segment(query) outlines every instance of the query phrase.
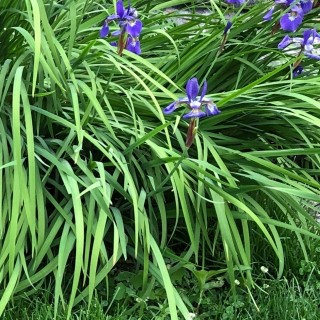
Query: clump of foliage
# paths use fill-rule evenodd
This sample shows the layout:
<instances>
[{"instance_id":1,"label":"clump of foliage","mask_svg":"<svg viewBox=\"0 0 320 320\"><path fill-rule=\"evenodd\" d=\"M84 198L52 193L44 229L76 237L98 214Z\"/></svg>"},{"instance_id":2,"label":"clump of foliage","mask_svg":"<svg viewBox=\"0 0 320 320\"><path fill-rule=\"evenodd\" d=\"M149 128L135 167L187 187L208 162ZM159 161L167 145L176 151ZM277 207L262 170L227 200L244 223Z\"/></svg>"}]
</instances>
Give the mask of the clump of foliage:
<instances>
[{"instance_id":1,"label":"clump of foliage","mask_svg":"<svg viewBox=\"0 0 320 320\"><path fill-rule=\"evenodd\" d=\"M105 293L110 304L113 296L109 289L117 270L134 270L139 276L139 299L144 302L158 286L162 287L171 319L188 318L198 305L190 304L174 286L173 276L185 269L192 273L202 291L216 276L223 276L235 297L237 278L250 295L257 279L251 269L261 256L252 253L258 238L262 239L260 251L273 249L275 277L281 277L285 269L285 249L281 233L289 231L297 240L305 261L309 261L311 240L319 239L317 222L310 214L319 200L320 130L318 61L296 52L290 55L276 48L286 34L276 28L279 18L275 13L269 23L262 20L269 3L258 3L231 7L224 3L209 1L200 2L211 12L207 15L198 14L196 1L139 1L131 1L143 24L128 31L120 18L115 19L120 25L108 23L116 7L104 1L61 1L41 0L11 1L5 0L1 2L0 20L2 53L0 57L0 186L1 190L0 213L0 316L12 298L31 297L47 284L53 282L54 317L62 306L68 319L81 301L87 300L90 305L96 291ZM195 121L182 118L183 111L165 117L162 109L185 95L182 90L192 77L206 84L206 98L214 102L221 113ZM174 22L179 13L163 14L169 5L184 3L189 11L181 25ZM305 16L298 30L316 29L318 12L317 6ZM100 38L99 34L106 35L106 16L110 32L120 29L118 51L107 38ZM185 145L189 121L192 126L192 143ZM128 8L126 22L136 23L136 17ZM310 53L310 43L304 43L304 53ZM303 62L304 72L293 72ZM225 19L232 14L232 25Z\"/></svg>"}]
</instances>

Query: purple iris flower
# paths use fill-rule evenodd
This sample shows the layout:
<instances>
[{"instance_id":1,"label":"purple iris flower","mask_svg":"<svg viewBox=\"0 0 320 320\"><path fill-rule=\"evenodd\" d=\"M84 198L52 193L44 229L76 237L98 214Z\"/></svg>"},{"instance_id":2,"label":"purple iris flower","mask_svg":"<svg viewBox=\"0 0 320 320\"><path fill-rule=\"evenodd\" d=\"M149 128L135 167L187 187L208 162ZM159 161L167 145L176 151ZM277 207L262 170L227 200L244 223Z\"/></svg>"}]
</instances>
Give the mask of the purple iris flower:
<instances>
[{"instance_id":1,"label":"purple iris flower","mask_svg":"<svg viewBox=\"0 0 320 320\"><path fill-rule=\"evenodd\" d=\"M200 118L208 116L213 116L219 114L221 111L217 108L216 104L213 103L211 99L205 97L207 89L207 82L205 81L203 85L200 98L198 95L200 90L197 78L193 78L188 81L186 87L186 92L187 96L176 101L171 104L162 110L165 115L170 114L178 108L182 104L186 104L191 111L182 117L186 119L191 118ZM203 112L203 106L206 109Z\"/></svg>"},{"instance_id":2,"label":"purple iris flower","mask_svg":"<svg viewBox=\"0 0 320 320\"><path fill-rule=\"evenodd\" d=\"M121 30L111 33L114 35L119 35L122 33L127 33L133 37L137 37L140 35L142 28L142 22L137 19L138 14L136 9L129 5L126 9L124 6L122 0L118 0L116 4L116 14L107 17L100 31L100 37L105 37L110 33L109 26L110 21L117 21Z\"/></svg>"},{"instance_id":3,"label":"purple iris flower","mask_svg":"<svg viewBox=\"0 0 320 320\"><path fill-rule=\"evenodd\" d=\"M223 36L219 51L222 52L224 49L226 42L227 42L228 34L232 26L232 22L230 21L228 21L225 27L223 32Z\"/></svg>"},{"instance_id":4,"label":"purple iris flower","mask_svg":"<svg viewBox=\"0 0 320 320\"><path fill-rule=\"evenodd\" d=\"M228 33L232 26L232 22L230 21L228 21L224 30L223 33L225 35Z\"/></svg>"},{"instance_id":5,"label":"purple iris flower","mask_svg":"<svg viewBox=\"0 0 320 320\"><path fill-rule=\"evenodd\" d=\"M296 77L300 75L303 71L303 67L300 65L299 65L293 69L293 77Z\"/></svg>"},{"instance_id":6,"label":"purple iris flower","mask_svg":"<svg viewBox=\"0 0 320 320\"><path fill-rule=\"evenodd\" d=\"M229 4L232 4L236 6L240 6L246 1L244 0L227 0L225 1Z\"/></svg>"},{"instance_id":7,"label":"purple iris flower","mask_svg":"<svg viewBox=\"0 0 320 320\"><path fill-rule=\"evenodd\" d=\"M320 36L315 29L308 29L303 32L303 36L302 38L296 37L291 38L287 34L283 39L278 45L278 49L283 49L293 43L297 43L301 45L301 53L303 53L308 57L313 59L320 60L320 53L314 48L314 44L320 44Z\"/></svg>"},{"instance_id":8,"label":"purple iris flower","mask_svg":"<svg viewBox=\"0 0 320 320\"><path fill-rule=\"evenodd\" d=\"M292 32L296 31L299 26L302 22L304 14L308 13L313 7L313 2L310 0L301 0L297 3L294 3L294 0L275 0L275 5L280 5L285 8L292 6L289 12L286 13L281 17L280 22L281 27L283 30ZM271 20L273 13L275 9L275 6L272 6L270 10L264 15L263 19L267 21Z\"/></svg>"}]
</instances>

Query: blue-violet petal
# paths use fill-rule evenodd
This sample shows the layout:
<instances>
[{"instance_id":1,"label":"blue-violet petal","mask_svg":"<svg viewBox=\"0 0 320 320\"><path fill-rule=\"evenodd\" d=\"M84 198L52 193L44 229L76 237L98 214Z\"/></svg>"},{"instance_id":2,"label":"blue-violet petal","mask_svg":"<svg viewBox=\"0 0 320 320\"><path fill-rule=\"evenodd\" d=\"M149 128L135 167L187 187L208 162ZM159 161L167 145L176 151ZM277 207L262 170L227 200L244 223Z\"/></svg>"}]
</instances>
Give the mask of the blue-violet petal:
<instances>
[{"instance_id":1,"label":"blue-violet petal","mask_svg":"<svg viewBox=\"0 0 320 320\"><path fill-rule=\"evenodd\" d=\"M190 102L196 99L197 96L199 91L199 86L197 78L193 78L189 80L188 81L186 87L186 93L188 97L189 101Z\"/></svg>"},{"instance_id":2,"label":"blue-violet petal","mask_svg":"<svg viewBox=\"0 0 320 320\"><path fill-rule=\"evenodd\" d=\"M122 19L124 17L125 11L125 10L122 0L118 0L116 4L116 11L118 16Z\"/></svg>"},{"instance_id":3,"label":"blue-violet petal","mask_svg":"<svg viewBox=\"0 0 320 320\"><path fill-rule=\"evenodd\" d=\"M222 112L217 108L216 104L212 103L210 105L209 103L206 107L206 112L207 116L213 116L218 114Z\"/></svg>"},{"instance_id":4,"label":"blue-violet petal","mask_svg":"<svg viewBox=\"0 0 320 320\"><path fill-rule=\"evenodd\" d=\"M207 81L204 81L201 94L200 102L201 102L205 95L207 91Z\"/></svg>"},{"instance_id":5,"label":"blue-violet petal","mask_svg":"<svg viewBox=\"0 0 320 320\"><path fill-rule=\"evenodd\" d=\"M100 30L100 37L102 38L106 37L109 33L109 27L107 22L104 22L104 23L101 29Z\"/></svg>"},{"instance_id":6,"label":"blue-violet petal","mask_svg":"<svg viewBox=\"0 0 320 320\"><path fill-rule=\"evenodd\" d=\"M273 18L272 17L275 7L273 6L263 17L264 20L269 21Z\"/></svg>"},{"instance_id":7,"label":"blue-violet petal","mask_svg":"<svg viewBox=\"0 0 320 320\"><path fill-rule=\"evenodd\" d=\"M283 15L280 19L280 24L282 29L286 31L295 32L302 22L303 17L295 12L296 11L290 11L292 12Z\"/></svg>"},{"instance_id":8,"label":"blue-violet petal","mask_svg":"<svg viewBox=\"0 0 320 320\"><path fill-rule=\"evenodd\" d=\"M137 20L133 21L129 21L127 24L126 32L134 38L139 36L141 32L142 28L142 22L140 20Z\"/></svg>"},{"instance_id":9,"label":"blue-violet petal","mask_svg":"<svg viewBox=\"0 0 320 320\"><path fill-rule=\"evenodd\" d=\"M320 56L315 54L310 53L306 53L304 54L310 58L318 60L320 60Z\"/></svg>"},{"instance_id":10,"label":"blue-violet petal","mask_svg":"<svg viewBox=\"0 0 320 320\"><path fill-rule=\"evenodd\" d=\"M301 0L300 3L302 9L305 14L309 12L313 7L313 2L310 0Z\"/></svg>"},{"instance_id":11,"label":"blue-violet petal","mask_svg":"<svg viewBox=\"0 0 320 320\"><path fill-rule=\"evenodd\" d=\"M163 113L167 115L173 113L171 112L175 111L176 107L176 101L170 104L170 105L163 109Z\"/></svg>"},{"instance_id":12,"label":"blue-violet petal","mask_svg":"<svg viewBox=\"0 0 320 320\"><path fill-rule=\"evenodd\" d=\"M283 49L287 47L288 45L292 43L292 38L287 35L286 35L278 45L278 49Z\"/></svg>"},{"instance_id":13,"label":"blue-violet petal","mask_svg":"<svg viewBox=\"0 0 320 320\"><path fill-rule=\"evenodd\" d=\"M199 118L206 117L207 114L203 111L199 109L193 109L192 111L188 113L183 116L184 119L195 118Z\"/></svg>"},{"instance_id":14,"label":"blue-violet petal","mask_svg":"<svg viewBox=\"0 0 320 320\"><path fill-rule=\"evenodd\" d=\"M126 49L131 52L136 54L139 55L141 54L140 41L138 40L133 39L130 37L128 37L127 42Z\"/></svg>"}]
</instances>

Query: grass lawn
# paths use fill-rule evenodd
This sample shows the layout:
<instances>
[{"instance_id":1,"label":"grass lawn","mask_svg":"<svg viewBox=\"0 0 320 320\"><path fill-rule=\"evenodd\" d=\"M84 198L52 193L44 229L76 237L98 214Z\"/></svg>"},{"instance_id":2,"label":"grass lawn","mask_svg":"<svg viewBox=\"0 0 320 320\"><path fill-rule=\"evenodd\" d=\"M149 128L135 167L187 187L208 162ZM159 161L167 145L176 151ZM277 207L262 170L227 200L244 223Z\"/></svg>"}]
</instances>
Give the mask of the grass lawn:
<instances>
[{"instance_id":1,"label":"grass lawn","mask_svg":"<svg viewBox=\"0 0 320 320\"><path fill-rule=\"evenodd\" d=\"M189 314L191 319L242 320L315 320L320 318L320 274L318 253L319 247L317 242L313 243L313 261L305 261L301 252L297 248L295 239L287 239L287 252L291 251L292 255L288 254L288 267L285 271L285 276L279 280L275 279L270 270L263 266L257 269L255 274L256 282L255 288L248 292L241 278L237 284L237 295L235 299L231 292L227 277L219 276L209 280L201 294L199 284L191 272L186 271L172 277L176 287L186 303L193 312ZM113 294L108 300L101 292L97 292L90 306L83 302L76 306L71 317L72 320L109 320L114 319L129 320L161 320L170 319L169 309L164 290L161 286L156 284L152 293L145 299L139 297L139 278L135 272L123 271L119 270L119 273L114 275ZM51 320L54 316L53 293L52 287L31 299L27 297L10 303L1 319L8 320L22 319L27 320ZM67 314L60 305L57 315L57 319L64 320Z\"/></svg>"},{"instance_id":2,"label":"grass lawn","mask_svg":"<svg viewBox=\"0 0 320 320\"><path fill-rule=\"evenodd\" d=\"M312 285L302 288L295 277L290 280L284 279L265 282L263 289L254 291L255 305L245 294L239 295L237 300L233 301L232 297L228 296L228 292L211 290L205 294L198 315L194 319L252 320L316 320L320 318L320 301L319 290L316 285ZM94 298L90 307L83 305L77 307L71 318L73 320L109 320L113 319L126 320L136 320L140 319L151 320L170 319L166 305L156 305L140 303L144 305L132 312L128 310L128 307L121 302L114 302L112 308L112 312L107 313L103 303ZM4 320L16 320L20 319L29 320L49 320L53 319L54 311L53 305L48 302L45 295L31 300L26 299L16 303L14 307L9 307L1 318ZM66 319L66 313L60 310L56 319L62 320ZM189 288L183 288L187 292ZM320 282L316 283L319 287Z\"/></svg>"}]
</instances>

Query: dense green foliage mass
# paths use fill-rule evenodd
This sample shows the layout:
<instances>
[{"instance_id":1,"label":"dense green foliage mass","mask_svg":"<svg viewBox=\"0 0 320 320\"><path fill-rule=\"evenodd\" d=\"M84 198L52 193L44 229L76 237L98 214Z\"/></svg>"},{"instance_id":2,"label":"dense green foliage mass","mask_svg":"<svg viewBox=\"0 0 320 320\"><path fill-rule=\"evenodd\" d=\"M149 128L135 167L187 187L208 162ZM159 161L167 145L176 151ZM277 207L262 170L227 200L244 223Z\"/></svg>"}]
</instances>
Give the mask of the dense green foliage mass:
<instances>
[{"instance_id":1,"label":"dense green foliage mass","mask_svg":"<svg viewBox=\"0 0 320 320\"><path fill-rule=\"evenodd\" d=\"M275 13L272 21L265 22L261 19L272 3L261 3L232 9L217 1L200 1L203 7L212 11L209 15L199 14L197 1L131 1L144 25L140 38L142 52L141 56L125 51L119 56L108 38L99 40L99 31L105 18L114 12L113 1L69 0L1 0L0 21L0 196L0 316L12 297L33 296L41 288L53 283L54 315L64 306L71 317L73 307L85 299L90 304L95 292L102 292L110 303L113 295L112 280L119 271L135 271L139 276L139 299L147 299L156 287L162 286L172 319L188 318L196 306L172 284L181 271L187 272L198 280L200 295L217 275L223 277L226 285L236 292L235 280L239 278L241 287L249 292L254 287L256 270L268 252L274 277L281 277L285 269L285 236L295 236L305 260L309 260L310 242L318 238L319 225L313 216L320 196L320 142L319 61L303 58L304 73L292 79L292 65L301 57L289 56L276 48L286 33L273 28L280 16ZM195 141L189 149L184 146L188 123L180 117L180 112L164 118L162 108L183 95L186 82L193 77L208 81L208 94L221 110L221 114L200 120ZM317 27L318 7L305 16L300 30ZM186 23L176 24L179 12L168 13L165 8L183 3L190 12L182 15ZM227 14L235 13L224 51L220 51Z\"/></svg>"}]
</instances>

